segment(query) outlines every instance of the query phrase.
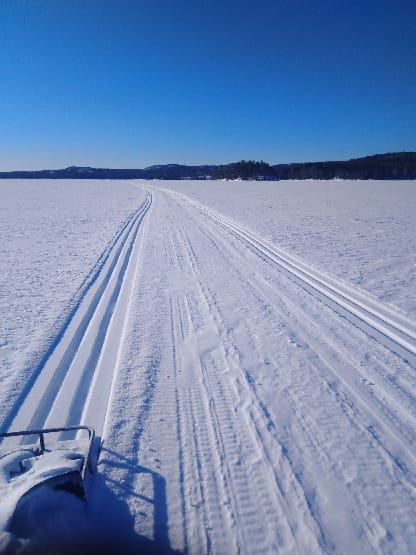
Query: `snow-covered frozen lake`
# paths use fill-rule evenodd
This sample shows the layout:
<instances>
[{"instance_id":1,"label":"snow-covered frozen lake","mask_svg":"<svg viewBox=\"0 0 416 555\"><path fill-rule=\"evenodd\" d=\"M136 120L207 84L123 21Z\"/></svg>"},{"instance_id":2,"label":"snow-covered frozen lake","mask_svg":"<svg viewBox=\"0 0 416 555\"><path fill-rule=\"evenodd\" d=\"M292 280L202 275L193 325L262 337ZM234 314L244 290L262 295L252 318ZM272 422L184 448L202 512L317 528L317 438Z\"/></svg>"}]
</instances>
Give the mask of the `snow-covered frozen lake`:
<instances>
[{"instance_id":1,"label":"snow-covered frozen lake","mask_svg":"<svg viewBox=\"0 0 416 555\"><path fill-rule=\"evenodd\" d=\"M182 192L249 227L278 245L319 267L376 295L379 299L395 305L416 318L416 181L294 181L275 182L214 181L209 183L189 181L164 182L163 187Z\"/></svg>"},{"instance_id":2,"label":"snow-covered frozen lake","mask_svg":"<svg viewBox=\"0 0 416 555\"><path fill-rule=\"evenodd\" d=\"M0 309L1 313L0 330L0 391L8 391L4 380L9 380L15 392L1 399L0 418L1 423L9 409L12 398L22 385L20 380L25 369L35 366L77 299L77 293L123 221L144 196L142 191L124 182L93 181L25 180L0 180Z\"/></svg>"},{"instance_id":3,"label":"snow-covered frozen lake","mask_svg":"<svg viewBox=\"0 0 416 555\"><path fill-rule=\"evenodd\" d=\"M102 451L87 482L88 529L97 535L99 547L116 545L120 553L134 553L141 549L164 553L410 553L416 550L416 258L416 182L228 182L4 180L0 182L0 430L8 430L84 424L94 426ZM14 478L3 475L2 491L12 491ZM21 489L25 484L24 475L18 477Z\"/></svg>"}]
</instances>

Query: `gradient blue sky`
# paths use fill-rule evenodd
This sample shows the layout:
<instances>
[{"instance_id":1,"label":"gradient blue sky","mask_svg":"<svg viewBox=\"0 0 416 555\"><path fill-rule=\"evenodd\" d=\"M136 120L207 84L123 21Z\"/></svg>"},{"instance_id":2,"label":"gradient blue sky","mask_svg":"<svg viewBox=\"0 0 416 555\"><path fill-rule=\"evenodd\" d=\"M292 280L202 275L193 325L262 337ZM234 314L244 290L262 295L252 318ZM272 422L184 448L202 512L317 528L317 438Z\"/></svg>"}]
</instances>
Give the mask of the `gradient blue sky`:
<instances>
[{"instance_id":1,"label":"gradient blue sky","mask_svg":"<svg viewBox=\"0 0 416 555\"><path fill-rule=\"evenodd\" d=\"M88 165L104 167L141 167L161 163L223 163L246 158L263 159L271 163L349 158L368 154L416 149L416 1L411 1L227 0L219 1L181 0L0 0L0 170L58 168L70 165Z\"/></svg>"}]
</instances>

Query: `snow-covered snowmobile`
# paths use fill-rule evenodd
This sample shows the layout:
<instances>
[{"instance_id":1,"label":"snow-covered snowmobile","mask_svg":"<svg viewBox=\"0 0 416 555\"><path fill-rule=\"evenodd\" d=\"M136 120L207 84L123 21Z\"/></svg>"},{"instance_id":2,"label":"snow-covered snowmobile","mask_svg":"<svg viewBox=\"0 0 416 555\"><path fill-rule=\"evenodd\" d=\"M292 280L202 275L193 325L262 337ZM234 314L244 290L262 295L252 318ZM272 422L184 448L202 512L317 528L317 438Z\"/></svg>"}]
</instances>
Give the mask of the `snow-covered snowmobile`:
<instances>
[{"instance_id":1,"label":"snow-covered snowmobile","mask_svg":"<svg viewBox=\"0 0 416 555\"><path fill-rule=\"evenodd\" d=\"M72 426L68 427L0 433L0 533L12 534L17 537L31 537L32 529L37 527L37 521L42 520L46 512L50 514L61 504L67 507L74 503L84 502L86 496L85 483L87 470L92 470L91 455L95 434L92 428L85 426Z\"/></svg>"}]
</instances>

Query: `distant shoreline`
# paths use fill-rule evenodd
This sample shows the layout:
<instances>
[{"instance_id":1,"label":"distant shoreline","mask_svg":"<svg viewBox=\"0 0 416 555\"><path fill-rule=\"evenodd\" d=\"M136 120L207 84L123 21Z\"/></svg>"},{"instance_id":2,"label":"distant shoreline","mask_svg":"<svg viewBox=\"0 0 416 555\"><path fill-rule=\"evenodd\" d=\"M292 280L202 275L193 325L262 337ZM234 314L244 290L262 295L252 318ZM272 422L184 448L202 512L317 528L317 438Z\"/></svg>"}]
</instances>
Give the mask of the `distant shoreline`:
<instances>
[{"instance_id":1,"label":"distant shoreline","mask_svg":"<svg viewBox=\"0 0 416 555\"><path fill-rule=\"evenodd\" d=\"M142 169L119 169L82 167L72 166L64 169L52 170L20 170L4 172L0 172L0 178L7 179L146 179L179 180L184 179L205 180L216 179L271 180L320 179L324 180L335 179L360 179L395 180L416 179L416 152L401 152L374 155L342 161L312 162L270 165L266 162L243 161L222 165L200 165L196 166L175 164L157 165Z\"/></svg>"}]
</instances>

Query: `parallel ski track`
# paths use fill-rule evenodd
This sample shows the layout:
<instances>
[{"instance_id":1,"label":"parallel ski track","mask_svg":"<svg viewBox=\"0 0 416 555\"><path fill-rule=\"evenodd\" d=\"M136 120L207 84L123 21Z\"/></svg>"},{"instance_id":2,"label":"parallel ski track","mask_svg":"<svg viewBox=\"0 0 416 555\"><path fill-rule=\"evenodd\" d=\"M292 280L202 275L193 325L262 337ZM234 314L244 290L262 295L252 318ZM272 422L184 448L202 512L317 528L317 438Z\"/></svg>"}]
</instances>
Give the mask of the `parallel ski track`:
<instances>
[{"instance_id":1,"label":"parallel ski track","mask_svg":"<svg viewBox=\"0 0 416 555\"><path fill-rule=\"evenodd\" d=\"M109 329L117 308L120 294L143 221L152 204L152 195L148 192L144 201L140 207L131 213L86 279L79 301L66 322L63 329L48 350L48 355L39 369L36 380L25 393L25 398L20 400L13 419L8 426L9 430L37 429L46 426L77 425L81 423L91 401L94 387L100 390L96 395L100 400L100 405L95 411L93 406L89 411L94 417L94 425L102 430L112 381L114 368L105 368L105 361L100 360L104 345L108 338ZM94 378L97 368L101 364L105 369L106 387Z\"/></svg>"},{"instance_id":2,"label":"parallel ski track","mask_svg":"<svg viewBox=\"0 0 416 555\"><path fill-rule=\"evenodd\" d=\"M368 455L357 459L352 456L351 466L360 464L360 473L364 478L374 465L385 465L399 482L404 491L413 491L413 475L416 459L411 437L397 427L388 405L379 406L380 399L369 399L350 378L345 379L341 369L350 363L348 355L334 345L335 354L331 354L331 345L320 344L307 330L315 325L307 314L288 297L277 304L276 311L283 316L290 331L291 323L285 316L287 304L289 314L297 314L297 318L305 318L304 322L297 321L298 330L307 334L303 337L312 351L321 359L315 370L331 394L338 400L333 406L341 408L353 427L358 427L360 440L363 446L357 444L357 450L364 450ZM282 491L282 482L297 485L299 489L294 495L300 502L304 485L292 477L290 459L281 448L275 424L263 403L250 376L246 375L236 382L243 398L251 397L252 403L249 413L252 426L259 439L258 447L263 453L263 460L267 462L267 452L280 452L281 465L275 475L277 491ZM321 409L318 398L307 396L308 390L303 372L299 370L293 376L292 394L287 399L294 407L295 413L298 404L306 395L308 403L315 403L315 413L323 413L320 421L325 423L321 430L316 428L316 422L305 414L299 420L298 434L305 440L301 443L307 445L311 438L317 439L312 444L317 460L321 460L325 467L328 463L328 454L326 450L326 438L331 437L334 442L338 435L337 417L326 419L327 414ZM218 332L224 338L225 354L228 364L233 364L229 358L236 350L216 302L203 282L193 250L186 236L178 229L178 235L182 236L194 274L198 279L210 311L218 325ZM230 265L234 257L231 246L227 251L227 233L231 230L223 225L224 236L218 244L219 232L207 227L199 230L207 236L211 235L218 251ZM315 522L317 535L321 549L331 551L331 540L326 537L319 514L311 503L306 511ZM372 495L367 492L368 498L351 490L355 505L363 513L373 514ZM247 289L263 304L262 299L268 298L266 289L258 286L250 276L245 276ZM342 482L348 482L348 462L343 460L339 465L335 460L332 470ZM395 514L397 499L394 493L384 491L386 514ZM212 414L217 414L219 407L215 407L215 399L221 399L221 395L216 391L214 381L207 392L213 404ZM387 444L374 426L369 423L374 419L388 435ZM371 543L376 542L372 528L362 528ZM272 293L267 305L275 307L276 296ZM271 440L275 447L265 451L260 446L270 444ZM334 381L331 374L340 379L341 389ZM236 235L254 250L252 243ZM284 495L280 501L283 505L289 498ZM365 451L370 443L374 448L369 452ZM207 366L203 364L201 367L205 375ZM275 263L269 256L265 262ZM392 404L398 410L396 398ZM233 480L230 475L227 483L232 484ZM213 371L210 376L218 375L218 371ZM347 397L355 400L353 405ZM379 518L374 514L374 522Z\"/></svg>"},{"instance_id":3,"label":"parallel ski track","mask_svg":"<svg viewBox=\"0 0 416 555\"><path fill-rule=\"evenodd\" d=\"M416 453L414 427L416 420L409 407L414 399L414 388L407 391L396 379L392 383L386 371L382 379L382 388L379 395L377 389L370 394L368 389L359 386L354 378L350 377L351 366L354 355L345 351L341 344L333 345L331 339L320 341L314 338L320 331L312 320L309 314L286 296L277 300L271 290L270 303L278 302L284 312L301 315L303 321L296 324L305 332L304 338L311 348L321 359L328 373L336 377L361 410L382 427L396 455L390 454L398 463L414 469L416 462ZM416 359L413 353L393 341L392 337L387 337L372 327L368 314L364 323L352 313L343 308L339 309L339 305L320 293L315 294L315 289L304 284L301 278L288 271L285 266L282 271L295 283L339 313L365 333L402 359L412 374ZM169 191L165 191L181 204L197 210L205 215L209 211L208 218L223 229L227 233L231 232L236 238L244 243L254 252L260 255L262 259L280 269L280 263L273 254L257 246L263 242L257 238L255 242L236 229L234 223L227 225L229 220L223 218L190 199ZM402 323L403 317L389 308L377 303L381 310L385 309L390 315L390 321L395 315ZM260 297L270 297L265 290L261 287ZM386 363L377 359L378 368L383 368ZM351 291L365 297L365 293L358 291L351 287ZM409 328L415 324L404 317L404 319ZM409 329L408 343L415 341ZM401 397L406 401L407 408L399 404ZM380 441L376 431L373 431L376 441ZM291 322L287 321L288 328L291 329ZM255 290L259 287L251 283ZM400 379L407 380L404 374ZM324 274L318 272L321 276L328 277ZM371 307L366 313L371 314ZM389 448L384 444L384 450Z\"/></svg>"},{"instance_id":4,"label":"parallel ski track","mask_svg":"<svg viewBox=\"0 0 416 555\"><path fill-rule=\"evenodd\" d=\"M412 364L416 364L416 324L405 316L378 301L362 291L314 268L289 254L257 235L252 231L185 196L168 190L162 190L187 205L191 206L207 217L249 244L259 255L272 261L284 272L305 289L353 322L362 330Z\"/></svg>"},{"instance_id":5,"label":"parallel ski track","mask_svg":"<svg viewBox=\"0 0 416 555\"><path fill-rule=\"evenodd\" d=\"M272 322L277 315L283 319L290 334L299 342L299 332L305 348L315 355L317 363L309 366L320 379L315 381L299 367L292 371L291 386L287 392L286 399L293 407L293 412L299 415L298 437L303 437L299 445L313 444L314 453L313 460L321 460L324 468L332 458L324 445L330 439L343 442L343 438L338 438L337 412L340 408L353 427L358 427L363 445L372 443L373 449L361 458L362 477L370 471L369 484L372 465L386 460L386 470L396 466L396 477L405 491L414 488L414 475L412 471L416 466L414 447L414 434L402 429L403 421L396 423L397 415L393 416L389 404L399 411L397 400L389 397L388 404L381 404L379 398L371 398L365 390L359 388L355 382L343 375L343 368L350 364L348 354L335 345L314 339L315 334L312 330L316 327L308 313L287 297L283 300L279 295L265 290L249 276L245 276L244 285L248 294L258 300L259 306L267 306ZM247 388L251 390L252 405L249 412L256 432L261 440L258 446L275 444L275 448L265 449L263 457L267 461L267 453L280 452L280 467L275 475L278 488L283 492L282 483L296 485L301 493L305 487L300 480L292 478L298 474L289 472L292 464L289 456L281 446L278 437L280 432L257 390L255 382L247 372L236 381L241 398L247 399ZM226 347L227 358L235 358L238 362L238 348L233 344L232 336L214 296L206 289L208 303ZM319 396L311 394L310 387L314 388L321 382L336 401L331 408L335 411L333 417L328 417L328 405L322 405ZM218 233L211 235L228 267L233 266L234 255L226 240L226 231L220 243ZM318 511L311 502L308 508L320 531L320 543L324 550L331 550L330 540L326 538ZM336 472L340 481L346 481L349 466L345 459L340 465L334 460L332 471ZM320 422L324 423L317 429L315 420L298 407L314 407L314 415L321 414ZM358 496L353 503L369 513L373 510L366 502L366 498ZM385 507L393 506L396 501L394 493L384 492ZM351 467L358 462L355 456L351 453ZM301 496L295 489L292 494L296 498ZM377 423L384 432L380 436L380 429L371 422ZM206 229L207 237L213 230Z\"/></svg>"}]
</instances>

